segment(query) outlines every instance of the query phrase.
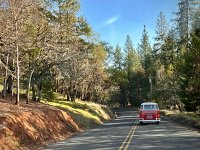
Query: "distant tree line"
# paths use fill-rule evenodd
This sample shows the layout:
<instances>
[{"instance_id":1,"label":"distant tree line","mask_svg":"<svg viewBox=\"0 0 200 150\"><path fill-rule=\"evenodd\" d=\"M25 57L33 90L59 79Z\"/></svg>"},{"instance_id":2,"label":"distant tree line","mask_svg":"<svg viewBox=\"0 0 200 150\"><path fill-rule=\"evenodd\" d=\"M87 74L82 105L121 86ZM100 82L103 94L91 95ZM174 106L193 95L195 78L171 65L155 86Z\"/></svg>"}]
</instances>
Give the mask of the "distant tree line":
<instances>
[{"instance_id":1,"label":"distant tree line","mask_svg":"<svg viewBox=\"0 0 200 150\"><path fill-rule=\"evenodd\" d=\"M136 50L133 46L130 36L127 36L125 46L123 50L117 45L113 51L113 65L108 69L111 75L110 79L114 83L115 89L111 95L111 101L117 101L123 106L129 103L135 106L139 106L139 104L145 101L154 101L159 103L164 108L177 108L181 110L192 111L197 111L200 107L200 40L200 2L197 0L179 0L178 7L178 11L174 13L175 17L170 26L168 23L163 12L160 12L157 22L154 41L153 45L150 44L147 30L145 26L142 35L141 41Z\"/></svg>"}]
</instances>

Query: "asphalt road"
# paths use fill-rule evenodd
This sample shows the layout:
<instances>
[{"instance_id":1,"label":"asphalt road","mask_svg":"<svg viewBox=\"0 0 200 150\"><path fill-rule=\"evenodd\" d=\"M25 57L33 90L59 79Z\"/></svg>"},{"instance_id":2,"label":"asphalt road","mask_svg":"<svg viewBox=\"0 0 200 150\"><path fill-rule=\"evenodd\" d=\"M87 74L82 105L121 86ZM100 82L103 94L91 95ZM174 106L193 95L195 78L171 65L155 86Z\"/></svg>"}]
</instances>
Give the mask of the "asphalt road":
<instances>
[{"instance_id":1,"label":"asphalt road","mask_svg":"<svg viewBox=\"0 0 200 150\"><path fill-rule=\"evenodd\" d=\"M49 146L44 150L162 150L180 150L200 150L200 133L191 129L186 128L164 120L158 125L152 124L143 125L139 125L136 117L137 113L136 111L120 111L118 115L117 119L98 127L72 137L66 140L57 143Z\"/></svg>"}]
</instances>

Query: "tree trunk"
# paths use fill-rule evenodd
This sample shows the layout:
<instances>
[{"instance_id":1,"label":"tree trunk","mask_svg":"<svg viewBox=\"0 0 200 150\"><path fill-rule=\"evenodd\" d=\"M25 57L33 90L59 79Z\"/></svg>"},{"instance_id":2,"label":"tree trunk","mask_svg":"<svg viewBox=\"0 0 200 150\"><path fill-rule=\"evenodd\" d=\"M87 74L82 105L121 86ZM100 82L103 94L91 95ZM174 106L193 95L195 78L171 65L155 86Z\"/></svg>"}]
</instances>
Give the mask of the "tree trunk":
<instances>
[{"instance_id":1,"label":"tree trunk","mask_svg":"<svg viewBox=\"0 0 200 150\"><path fill-rule=\"evenodd\" d=\"M12 92L13 82L13 77L10 75L9 74L7 81L7 92L10 93Z\"/></svg>"},{"instance_id":2,"label":"tree trunk","mask_svg":"<svg viewBox=\"0 0 200 150\"><path fill-rule=\"evenodd\" d=\"M35 85L33 81L32 86L32 100L35 101L36 101L36 94Z\"/></svg>"},{"instance_id":3,"label":"tree trunk","mask_svg":"<svg viewBox=\"0 0 200 150\"><path fill-rule=\"evenodd\" d=\"M13 91L14 77L12 75L12 83L10 89L11 87L11 102L13 99L13 95L14 95ZM12 60L12 70L11 68L12 72L15 72L14 65L14 57Z\"/></svg>"},{"instance_id":4,"label":"tree trunk","mask_svg":"<svg viewBox=\"0 0 200 150\"><path fill-rule=\"evenodd\" d=\"M13 89L13 84L12 82L11 91L11 102L13 99L13 94L14 96Z\"/></svg>"},{"instance_id":5,"label":"tree trunk","mask_svg":"<svg viewBox=\"0 0 200 150\"><path fill-rule=\"evenodd\" d=\"M8 73L7 69L5 69L5 73L3 85L2 97L5 98L6 98L7 82L7 79ZM8 54L6 58L6 67L8 68L9 54Z\"/></svg>"},{"instance_id":6,"label":"tree trunk","mask_svg":"<svg viewBox=\"0 0 200 150\"><path fill-rule=\"evenodd\" d=\"M36 100L40 101L41 100L41 96L42 92L41 94L42 90L42 83L41 79L39 79L38 90L38 99Z\"/></svg>"},{"instance_id":7,"label":"tree trunk","mask_svg":"<svg viewBox=\"0 0 200 150\"><path fill-rule=\"evenodd\" d=\"M84 91L83 89L81 92L81 95L80 99L83 100L84 100L84 94L85 96Z\"/></svg>"},{"instance_id":8,"label":"tree trunk","mask_svg":"<svg viewBox=\"0 0 200 150\"><path fill-rule=\"evenodd\" d=\"M35 67L31 72L29 78L27 89L27 98L26 102L28 105L30 97L29 95L29 92L31 84L32 76L35 69Z\"/></svg>"},{"instance_id":9,"label":"tree trunk","mask_svg":"<svg viewBox=\"0 0 200 150\"><path fill-rule=\"evenodd\" d=\"M70 100L69 92L68 91L66 95L67 97L67 101L71 101Z\"/></svg>"},{"instance_id":10,"label":"tree trunk","mask_svg":"<svg viewBox=\"0 0 200 150\"><path fill-rule=\"evenodd\" d=\"M65 91L66 93L65 88L64 79L62 79L62 88L61 92L64 96L65 95ZM59 91L60 93L60 90Z\"/></svg>"},{"instance_id":11,"label":"tree trunk","mask_svg":"<svg viewBox=\"0 0 200 150\"><path fill-rule=\"evenodd\" d=\"M55 92L59 92L59 80L56 74L55 84L56 82L55 91Z\"/></svg>"},{"instance_id":12,"label":"tree trunk","mask_svg":"<svg viewBox=\"0 0 200 150\"><path fill-rule=\"evenodd\" d=\"M16 62L17 76L16 75L17 79L16 92L17 96L16 94L16 103L14 104L19 105L19 96L20 92L19 94L20 84L20 78L19 73L20 75L19 61L19 47L17 43L16 54Z\"/></svg>"}]
</instances>

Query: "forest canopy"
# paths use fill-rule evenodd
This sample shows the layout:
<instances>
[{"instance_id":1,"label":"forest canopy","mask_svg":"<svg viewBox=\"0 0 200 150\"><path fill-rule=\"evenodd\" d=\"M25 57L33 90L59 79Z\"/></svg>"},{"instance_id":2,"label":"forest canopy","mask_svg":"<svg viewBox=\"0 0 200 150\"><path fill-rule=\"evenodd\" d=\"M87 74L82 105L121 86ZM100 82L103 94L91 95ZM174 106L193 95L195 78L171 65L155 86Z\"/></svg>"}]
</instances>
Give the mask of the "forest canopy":
<instances>
[{"instance_id":1,"label":"forest canopy","mask_svg":"<svg viewBox=\"0 0 200 150\"><path fill-rule=\"evenodd\" d=\"M10 94L12 98L16 98L16 103L18 106L20 99L20 94L22 90L26 97L28 104L30 99L34 101L40 101L46 93L51 100L55 91L65 96L66 100L73 101L77 99L96 102L111 105L119 105L124 106L131 105L137 107L141 103L145 101L153 101L157 102L164 108L176 108L180 110L192 111L196 111L200 109L200 17L200 5L198 0L179 0L177 12L173 12L175 18L172 22L167 22L165 15L162 11L158 16L156 24L154 43L150 43L147 27L144 24L140 42L136 48L133 44L132 39L128 34L123 49L118 44L114 47L110 46L107 42L100 40L96 35L86 18L79 13L81 6L79 0L0 0L0 69L0 77L3 82L2 96L5 97Z\"/></svg>"}]
</instances>

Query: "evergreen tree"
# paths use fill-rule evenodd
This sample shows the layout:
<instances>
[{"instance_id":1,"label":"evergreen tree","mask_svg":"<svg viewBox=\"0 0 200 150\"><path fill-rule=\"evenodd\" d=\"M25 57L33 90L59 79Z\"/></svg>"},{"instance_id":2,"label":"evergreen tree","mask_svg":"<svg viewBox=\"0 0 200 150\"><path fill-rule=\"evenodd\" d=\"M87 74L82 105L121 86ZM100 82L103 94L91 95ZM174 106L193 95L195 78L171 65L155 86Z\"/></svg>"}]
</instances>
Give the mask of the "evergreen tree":
<instances>
[{"instance_id":1,"label":"evergreen tree","mask_svg":"<svg viewBox=\"0 0 200 150\"><path fill-rule=\"evenodd\" d=\"M194 31L200 28L200 4L199 7L194 14L194 16L192 22L192 32L196 32Z\"/></svg>"},{"instance_id":2,"label":"evergreen tree","mask_svg":"<svg viewBox=\"0 0 200 150\"><path fill-rule=\"evenodd\" d=\"M157 20L156 29L155 33L156 33L155 41L154 46L154 53L156 56L160 54L158 53L161 53L162 49L162 44L163 46L166 36L167 38L168 30L168 24L166 20L165 16L162 11L161 13L160 11L160 13Z\"/></svg>"},{"instance_id":3,"label":"evergreen tree","mask_svg":"<svg viewBox=\"0 0 200 150\"><path fill-rule=\"evenodd\" d=\"M118 70L122 70L123 60L121 49L117 43L116 49L115 47L114 58L114 67Z\"/></svg>"},{"instance_id":4,"label":"evergreen tree","mask_svg":"<svg viewBox=\"0 0 200 150\"><path fill-rule=\"evenodd\" d=\"M127 101L131 103L133 105L138 106L140 102L140 98L141 92L140 94L141 85L140 81L142 76L144 73L144 71L141 64L140 56L136 53L129 35L127 35L125 45L125 49L124 49L126 53L125 64L125 68L127 71L127 79L128 83L126 87L127 90L126 91Z\"/></svg>"},{"instance_id":5,"label":"evergreen tree","mask_svg":"<svg viewBox=\"0 0 200 150\"><path fill-rule=\"evenodd\" d=\"M198 8L200 3L198 0L179 0L178 7L178 12L176 14L176 20L175 18L177 25L177 29L179 37L179 45L178 54L180 55L186 51L187 50L189 50L190 34L191 31L192 33L192 23L195 18L196 8Z\"/></svg>"},{"instance_id":6,"label":"evergreen tree","mask_svg":"<svg viewBox=\"0 0 200 150\"><path fill-rule=\"evenodd\" d=\"M141 42L140 47L140 53L143 67L146 71L146 72L150 73L150 70L149 70L152 65L152 51L151 46L149 40L148 34L145 26L144 25L144 30L143 30Z\"/></svg>"},{"instance_id":7,"label":"evergreen tree","mask_svg":"<svg viewBox=\"0 0 200 150\"><path fill-rule=\"evenodd\" d=\"M179 32L177 33L179 33L179 37L182 39L183 38L187 38L189 41L188 37L189 39L189 34L191 31L191 27L192 21L196 18L195 15L196 12L200 5L200 2L197 0L179 0L178 6L178 10L179 9L177 13L176 12L177 17L176 22L177 20L177 28Z\"/></svg>"},{"instance_id":8,"label":"evergreen tree","mask_svg":"<svg viewBox=\"0 0 200 150\"><path fill-rule=\"evenodd\" d=\"M114 103L118 103L122 106L126 106L128 102L127 101L127 95L126 97L127 91L127 86L128 82L127 77L127 70L125 70L124 65L124 58L123 58L121 49L117 43L117 46L115 47L113 55L114 55L113 60L113 66L108 69L109 73L111 74L110 76L110 80L112 87L111 89L113 89L111 93L111 101Z\"/></svg>"},{"instance_id":9,"label":"evergreen tree","mask_svg":"<svg viewBox=\"0 0 200 150\"><path fill-rule=\"evenodd\" d=\"M152 51L151 46L149 40L148 33L145 26L144 27L141 40L141 44L139 45L140 53L142 60L142 65L144 69L145 73L145 76L143 78L142 83L141 81L142 90L141 90L144 96L143 95L143 99L152 98L152 93L153 79L155 78L154 75L153 63L152 56Z\"/></svg>"},{"instance_id":10,"label":"evergreen tree","mask_svg":"<svg viewBox=\"0 0 200 150\"><path fill-rule=\"evenodd\" d=\"M200 48L199 50L200 44L200 28L195 30L194 34L192 34L191 39L192 39L191 42L190 51L187 51L183 56L181 63L180 63L178 68L180 73L181 73L180 84L181 89L180 94L182 102L186 105L185 106L186 111L197 111L198 107L200 107L200 67L199 69L200 63L199 59L200 53Z\"/></svg>"},{"instance_id":11,"label":"evergreen tree","mask_svg":"<svg viewBox=\"0 0 200 150\"><path fill-rule=\"evenodd\" d=\"M177 73L179 81L180 91L179 90L181 100L185 105L185 109L188 111L195 111L197 110L198 102L199 100L197 95L199 90L198 86L196 86L196 83L198 83L198 78L199 78L196 73L196 70L198 73L198 68L194 68L198 65L196 56L199 55L199 51L197 47L199 46L199 29L198 25L199 15L199 11L200 4L198 0L180 0L178 4L179 8L176 21L177 23L177 28L179 35L179 42L177 43L178 51L178 59L176 67L177 69Z\"/></svg>"}]
</instances>

